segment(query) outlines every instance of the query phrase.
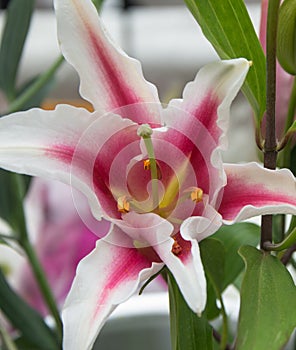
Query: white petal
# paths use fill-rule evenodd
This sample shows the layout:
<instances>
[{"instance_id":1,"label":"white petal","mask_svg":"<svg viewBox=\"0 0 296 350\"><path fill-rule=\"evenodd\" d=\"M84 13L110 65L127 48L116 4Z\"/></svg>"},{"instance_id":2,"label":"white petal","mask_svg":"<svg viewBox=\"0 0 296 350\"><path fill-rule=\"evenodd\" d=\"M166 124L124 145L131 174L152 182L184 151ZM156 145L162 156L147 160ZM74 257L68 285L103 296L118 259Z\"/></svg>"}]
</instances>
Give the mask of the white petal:
<instances>
[{"instance_id":1,"label":"white petal","mask_svg":"<svg viewBox=\"0 0 296 350\"><path fill-rule=\"evenodd\" d=\"M63 54L69 63L73 65L80 77L81 82L80 87L81 95L92 103L95 109L102 113L109 112L117 108L131 104L146 102L159 102L156 89L152 84L146 82L143 76L141 66L139 62L129 57L121 50L115 46L109 37L103 25L91 0L56 0L55 4L58 28L58 34ZM151 121L159 120L151 115Z\"/></svg>"},{"instance_id":2,"label":"white petal","mask_svg":"<svg viewBox=\"0 0 296 350\"><path fill-rule=\"evenodd\" d=\"M65 304L62 315L64 326L64 339L63 350L90 350L100 330L104 324L108 316L115 308L119 304L123 302L136 292L140 283L148 278L162 268L163 264L159 264L153 263L135 249L122 247L110 244L101 239L97 244L95 250L80 262L72 287ZM114 227L112 233L116 235L122 234L118 228Z\"/></svg>"},{"instance_id":3,"label":"white petal","mask_svg":"<svg viewBox=\"0 0 296 350\"><path fill-rule=\"evenodd\" d=\"M256 163L234 165L236 164L227 164L224 166L227 176L227 184L224 189L222 201L219 210L223 218L227 223L247 219L254 216L268 214L291 214L296 215L296 180L292 173L287 169L273 170L264 169Z\"/></svg>"}]
</instances>

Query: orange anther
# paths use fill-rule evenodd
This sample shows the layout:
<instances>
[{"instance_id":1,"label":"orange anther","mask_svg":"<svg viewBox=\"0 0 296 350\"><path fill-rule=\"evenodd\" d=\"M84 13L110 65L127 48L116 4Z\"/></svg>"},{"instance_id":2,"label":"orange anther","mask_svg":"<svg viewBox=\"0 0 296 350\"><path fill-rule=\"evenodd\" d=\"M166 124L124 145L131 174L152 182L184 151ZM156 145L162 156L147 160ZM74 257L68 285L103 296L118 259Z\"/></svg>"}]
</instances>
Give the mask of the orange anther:
<instances>
[{"instance_id":1,"label":"orange anther","mask_svg":"<svg viewBox=\"0 0 296 350\"><path fill-rule=\"evenodd\" d=\"M150 170L150 161L151 160L147 159L143 161L144 170Z\"/></svg>"},{"instance_id":2,"label":"orange anther","mask_svg":"<svg viewBox=\"0 0 296 350\"><path fill-rule=\"evenodd\" d=\"M127 196L122 196L118 198L117 203L117 207L119 212L122 213L128 213L130 209L130 205L126 197Z\"/></svg>"}]
</instances>

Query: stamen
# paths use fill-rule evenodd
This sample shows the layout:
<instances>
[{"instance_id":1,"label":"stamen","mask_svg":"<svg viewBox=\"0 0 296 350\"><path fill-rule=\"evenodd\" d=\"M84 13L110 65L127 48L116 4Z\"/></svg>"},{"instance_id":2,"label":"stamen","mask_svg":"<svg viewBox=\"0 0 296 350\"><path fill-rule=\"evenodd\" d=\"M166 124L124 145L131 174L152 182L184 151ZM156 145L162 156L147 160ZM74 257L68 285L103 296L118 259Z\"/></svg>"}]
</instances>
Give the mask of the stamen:
<instances>
[{"instance_id":1,"label":"stamen","mask_svg":"<svg viewBox=\"0 0 296 350\"><path fill-rule=\"evenodd\" d=\"M145 159L147 160L143 160L143 164L144 170L151 170L151 163L150 159ZM162 179L162 176L160 168L157 161L155 161L157 170L157 179L160 180Z\"/></svg>"},{"instance_id":2,"label":"stamen","mask_svg":"<svg viewBox=\"0 0 296 350\"><path fill-rule=\"evenodd\" d=\"M201 202L203 198L203 190L197 187L195 188L191 191L190 196L191 200L197 203Z\"/></svg>"},{"instance_id":3,"label":"stamen","mask_svg":"<svg viewBox=\"0 0 296 350\"><path fill-rule=\"evenodd\" d=\"M147 159L143 161L144 170L150 170L150 165L151 167L150 162L150 161L151 160Z\"/></svg>"},{"instance_id":4,"label":"stamen","mask_svg":"<svg viewBox=\"0 0 296 350\"><path fill-rule=\"evenodd\" d=\"M119 212L122 213L128 213L130 210L130 205L129 201L128 201L126 196L122 196L117 199L117 207Z\"/></svg>"},{"instance_id":5,"label":"stamen","mask_svg":"<svg viewBox=\"0 0 296 350\"><path fill-rule=\"evenodd\" d=\"M171 250L173 254L177 256L181 254L182 250L182 248L179 244L177 240L174 238L173 238L174 240L174 244L173 242L172 248Z\"/></svg>"}]
</instances>

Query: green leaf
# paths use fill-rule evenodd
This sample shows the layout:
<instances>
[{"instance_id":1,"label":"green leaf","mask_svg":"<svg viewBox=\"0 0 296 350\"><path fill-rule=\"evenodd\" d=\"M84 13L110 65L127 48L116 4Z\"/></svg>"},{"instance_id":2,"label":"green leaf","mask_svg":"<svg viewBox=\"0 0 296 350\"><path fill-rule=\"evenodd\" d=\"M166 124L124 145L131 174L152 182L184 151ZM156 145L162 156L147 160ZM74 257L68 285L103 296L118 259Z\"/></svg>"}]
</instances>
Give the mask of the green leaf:
<instances>
[{"instance_id":1,"label":"green leaf","mask_svg":"<svg viewBox=\"0 0 296 350\"><path fill-rule=\"evenodd\" d=\"M23 209L23 200L25 192L25 185L22 176L17 174L0 169L0 217L4 219L11 227L18 237L21 237L22 235L26 235L26 227Z\"/></svg>"},{"instance_id":2,"label":"green leaf","mask_svg":"<svg viewBox=\"0 0 296 350\"><path fill-rule=\"evenodd\" d=\"M49 77L48 81L44 83L44 85L43 86L39 86L39 88L33 96L32 96L26 101L21 105L19 110L27 110L36 107L40 107L40 106L46 97L49 93L54 84L55 75L54 77L54 75L50 77ZM18 98L23 96L27 94L27 92L31 90L32 87L36 85L42 75L43 74L41 74L25 84L21 88L17 93L17 96L15 101L14 102L18 100Z\"/></svg>"},{"instance_id":3,"label":"green leaf","mask_svg":"<svg viewBox=\"0 0 296 350\"><path fill-rule=\"evenodd\" d=\"M225 250L223 244L218 240L213 238L209 238L200 242L200 251L203 264L205 272L212 284L215 288L216 292L222 293L224 280L224 272L225 254Z\"/></svg>"},{"instance_id":4,"label":"green leaf","mask_svg":"<svg viewBox=\"0 0 296 350\"><path fill-rule=\"evenodd\" d=\"M178 286L172 275L168 272L168 282L170 302L170 314L171 330L172 350L212 350L213 346L212 329L205 316L198 317L188 306L179 290Z\"/></svg>"},{"instance_id":5,"label":"green leaf","mask_svg":"<svg viewBox=\"0 0 296 350\"><path fill-rule=\"evenodd\" d=\"M220 315L221 310L217 305L217 296L213 286L210 281L208 277L206 275L207 285L207 300L206 307L204 313L207 316L205 317L209 320L212 320L216 318Z\"/></svg>"},{"instance_id":6,"label":"green leaf","mask_svg":"<svg viewBox=\"0 0 296 350\"><path fill-rule=\"evenodd\" d=\"M228 59L244 57L254 63L249 72L242 90L248 99L254 111L258 124L262 117L265 110L266 100L266 77L265 56L255 31L243 0L184 0L188 7L199 24L205 36L211 43L219 55L223 59Z\"/></svg>"},{"instance_id":7,"label":"green leaf","mask_svg":"<svg viewBox=\"0 0 296 350\"><path fill-rule=\"evenodd\" d=\"M220 299L221 295L224 278L224 273L225 251L224 247L222 243L216 239L209 238L200 242L200 252L206 276L207 282L207 296L206 315L209 320L211 320L215 318L219 315L221 310L217 306L217 299Z\"/></svg>"},{"instance_id":8,"label":"green leaf","mask_svg":"<svg viewBox=\"0 0 296 350\"><path fill-rule=\"evenodd\" d=\"M296 11L296 0L284 0L280 8L279 15L278 29L277 40L277 57L279 62L284 70L290 74L296 75Z\"/></svg>"},{"instance_id":9,"label":"green leaf","mask_svg":"<svg viewBox=\"0 0 296 350\"><path fill-rule=\"evenodd\" d=\"M282 263L275 257L265 252L260 251L253 247L245 246L238 251L244 260L246 267L246 272L243 281L241 291L241 305L239 318L238 335L236 349L243 350L260 350L262 349L275 350L281 349L288 340L296 325L296 288L291 276Z\"/></svg>"},{"instance_id":10,"label":"green leaf","mask_svg":"<svg viewBox=\"0 0 296 350\"><path fill-rule=\"evenodd\" d=\"M250 245L255 246L259 244L260 238L260 229L257 225L250 223L238 223L233 225L227 226L222 226L216 234L211 237L220 240L223 244L225 251L225 272L224 279L223 290L230 284L234 282L238 275L243 271L244 265L242 260L238 253L238 249L243 245Z\"/></svg>"},{"instance_id":11,"label":"green leaf","mask_svg":"<svg viewBox=\"0 0 296 350\"><path fill-rule=\"evenodd\" d=\"M296 131L296 119L291 126L287 131L287 133L295 133Z\"/></svg>"},{"instance_id":12,"label":"green leaf","mask_svg":"<svg viewBox=\"0 0 296 350\"><path fill-rule=\"evenodd\" d=\"M221 305L221 309L223 320L223 327L221 341L221 348L225 348L227 342L228 332L227 317L224 306L222 295L224 280L224 272L225 254L225 250L223 244L219 240L212 238L208 238L200 242L200 249L203 265L208 282L212 285L216 295L216 299L220 301Z\"/></svg>"},{"instance_id":13,"label":"green leaf","mask_svg":"<svg viewBox=\"0 0 296 350\"><path fill-rule=\"evenodd\" d=\"M290 169L294 175L295 177L296 175L296 145L292 148L291 153Z\"/></svg>"},{"instance_id":14,"label":"green leaf","mask_svg":"<svg viewBox=\"0 0 296 350\"><path fill-rule=\"evenodd\" d=\"M0 53L0 87L5 92L8 99L13 100L15 96L15 84L19 63L28 31L34 7L35 0L12 0L9 4L7 12L6 22L2 38Z\"/></svg>"},{"instance_id":15,"label":"green leaf","mask_svg":"<svg viewBox=\"0 0 296 350\"><path fill-rule=\"evenodd\" d=\"M48 327L38 313L30 307L10 288L5 279L0 268L0 308L6 316L17 329L20 330L23 336L28 342L32 344L32 349L54 350L59 349L59 346L52 331Z\"/></svg>"},{"instance_id":16,"label":"green leaf","mask_svg":"<svg viewBox=\"0 0 296 350\"><path fill-rule=\"evenodd\" d=\"M100 12L102 5L104 1L105 0L92 0L93 3L97 9L98 12Z\"/></svg>"}]
</instances>

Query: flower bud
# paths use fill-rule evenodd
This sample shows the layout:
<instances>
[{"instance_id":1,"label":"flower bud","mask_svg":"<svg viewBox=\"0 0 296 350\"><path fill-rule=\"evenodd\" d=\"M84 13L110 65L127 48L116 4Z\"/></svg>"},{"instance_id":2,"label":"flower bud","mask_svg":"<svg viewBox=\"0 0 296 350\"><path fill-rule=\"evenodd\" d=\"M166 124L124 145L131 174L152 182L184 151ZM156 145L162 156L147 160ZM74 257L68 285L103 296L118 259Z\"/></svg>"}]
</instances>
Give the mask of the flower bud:
<instances>
[{"instance_id":1,"label":"flower bud","mask_svg":"<svg viewBox=\"0 0 296 350\"><path fill-rule=\"evenodd\" d=\"M293 75L296 75L296 0L285 0L282 4L280 8L279 15L279 21L277 43L277 54L278 60L283 69L287 72Z\"/></svg>"}]
</instances>

